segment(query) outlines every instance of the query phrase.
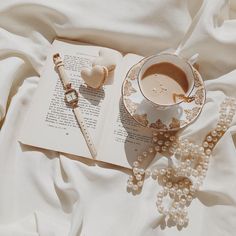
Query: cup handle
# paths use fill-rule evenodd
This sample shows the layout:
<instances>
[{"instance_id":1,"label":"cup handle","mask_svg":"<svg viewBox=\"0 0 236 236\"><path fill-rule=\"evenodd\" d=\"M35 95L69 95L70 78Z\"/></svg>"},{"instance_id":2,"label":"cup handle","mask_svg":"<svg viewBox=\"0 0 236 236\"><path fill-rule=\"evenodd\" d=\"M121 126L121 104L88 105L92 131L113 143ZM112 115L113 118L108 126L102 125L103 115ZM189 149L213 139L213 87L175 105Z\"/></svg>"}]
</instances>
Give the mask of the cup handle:
<instances>
[{"instance_id":1,"label":"cup handle","mask_svg":"<svg viewBox=\"0 0 236 236\"><path fill-rule=\"evenodd\" d=\"M199 55L200 54L196 53L194 55L190 57L187 61L192 65L193 65L197 62Z\"/></svg>"},{"instance_id":2,"label":"cup handle","mask_svg":"<svg viewBox=\"0 0 236 236\"><path fill-rule=\"evenodd\" d=\"M196 53L188 59L187 58L187 62L191 64L192 66L197 62L199 55L200 54ZM170 48L168 49L163 51L159 54L164 53L171 53L175 55L179 56L180 51L178 49L176 50L172 48Z\"/></svg>"},{"instance_id":3,"label":"cup handle","mask_svg":"<svg viewBox=\"0 0 236 236\"><path fill-rule=\"evenodd\" d=\"M196 53L193 55L188 59L187 58L187 62L191 64L192 66L197 62L199 55L200 54ZM174 51L173 54L177 55L178 57L180 53L180 51L178 49Z\"/></svg>"}]
</instances>

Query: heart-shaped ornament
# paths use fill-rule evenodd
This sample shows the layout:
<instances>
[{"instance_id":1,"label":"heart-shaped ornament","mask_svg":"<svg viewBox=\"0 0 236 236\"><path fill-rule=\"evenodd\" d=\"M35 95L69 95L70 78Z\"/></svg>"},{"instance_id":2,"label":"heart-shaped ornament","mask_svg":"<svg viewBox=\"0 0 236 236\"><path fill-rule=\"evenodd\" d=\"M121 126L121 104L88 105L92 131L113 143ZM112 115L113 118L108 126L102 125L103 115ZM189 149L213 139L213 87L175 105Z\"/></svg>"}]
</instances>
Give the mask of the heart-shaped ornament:
<instances>
[{"instance_id":1,"label":"heart-shaped ornament","mask_svg":"<svg viewBox=\"0 0 236 236\"><path fill-rule=\"evenodd\" d=\"M94 89L98 89L103 85L105 80L108 75L108 71L104 66L96 65L90 69L86 68L86 69L81 70L81 76L85 82L88 86L94 88Z\"/></svg>"},{"instance_id":2,"label":"heart-shaped ornament","mask_svg":"<svg viewBox=\"0 0 236 236\"><path fill-rule=\"evenodd\" d=\"M93 62L93 66L98 65L103 66L107 68L109 72L113 71L115 69L117 62L117 60L118 56L112 50L106 49L100 49L99 54L99 56L95 58Z\"/></svg>"}]
</instances>

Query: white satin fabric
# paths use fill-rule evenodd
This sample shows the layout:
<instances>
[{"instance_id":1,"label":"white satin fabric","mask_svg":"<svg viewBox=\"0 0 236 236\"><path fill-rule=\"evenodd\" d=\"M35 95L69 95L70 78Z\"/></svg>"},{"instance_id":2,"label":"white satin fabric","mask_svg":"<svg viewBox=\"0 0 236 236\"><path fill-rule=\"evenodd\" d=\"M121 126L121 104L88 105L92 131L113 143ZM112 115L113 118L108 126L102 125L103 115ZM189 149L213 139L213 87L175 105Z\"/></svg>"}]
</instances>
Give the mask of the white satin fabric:
<instances>
[{"instance_id":1,"label":"white satin fabric","mask_svg":"<svg viewBox=\"0 0 236 236\"><path fill-rule=\"evenodd\" d=\"M16 140L26 112L39 81L39 74L52 40L56 36L69 38L114 48L126 52L148 55L171 48L177 49L181 55L188 57L199 52L200 71L205 81L207 90L207 100L203 110L197 121L185 129L182 135L197 143L201 142L210 129L214 128L218 117L219 105L226 95L236 97L236 1L218 0L164 0L105 0L101 1L91 0L37 0L9 0L0 2L0 115L2 119L2 125L0 133L0 236L7 236L111 236L174 236L200 236L234 236L236 231L236 185L235 118L231 127L217 145L214 150L205 182L189 209L190 224L180 231L174 227L167 227L155 207L156 194L160 188L151 178L147 179L140 194L133 195L126 190L128 172L120 168L107 165L98 166L91 162L69 158L56 152L21 146Z\"/></svg>"}]
</instances>

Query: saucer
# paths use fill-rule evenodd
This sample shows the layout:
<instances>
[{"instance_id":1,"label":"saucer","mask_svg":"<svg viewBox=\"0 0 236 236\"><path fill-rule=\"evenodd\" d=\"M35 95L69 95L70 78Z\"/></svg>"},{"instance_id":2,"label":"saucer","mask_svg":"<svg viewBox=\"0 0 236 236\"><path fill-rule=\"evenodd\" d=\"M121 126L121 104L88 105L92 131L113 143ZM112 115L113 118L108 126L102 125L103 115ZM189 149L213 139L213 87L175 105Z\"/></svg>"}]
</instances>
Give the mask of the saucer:
<instances>
[{"instance_id":1,"label":"saucer","mask_svg":"<svg viewBox=\"0 0 236 236\"><path fill-rule=\"evenodd\" d=\"M166 110L159 110L152 105L142 94L139 88L138 83L137 76L141 66L148 58L145 58L136 64L129 70L123 83L122 90L123 103L129 113L137 122L143 126L148 128L152 128L161 131L174 131L183 128L193 122L197 118L201 111L205 102L206 91L205 90L204 83L201 76L197 70L193 67L194 75L194 87L190 95L190 96L195 98L192 102L188 103L183 101L183 102L173 107Z\"/></svg>"}]
</instances>

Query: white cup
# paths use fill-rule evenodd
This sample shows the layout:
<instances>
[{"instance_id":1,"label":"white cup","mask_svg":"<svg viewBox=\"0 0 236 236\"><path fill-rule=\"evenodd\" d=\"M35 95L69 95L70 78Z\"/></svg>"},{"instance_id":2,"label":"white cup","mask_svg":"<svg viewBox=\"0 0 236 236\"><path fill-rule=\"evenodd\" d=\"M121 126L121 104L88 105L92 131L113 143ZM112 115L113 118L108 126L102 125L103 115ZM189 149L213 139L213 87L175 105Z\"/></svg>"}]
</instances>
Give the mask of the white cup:
<instances>
[{"instance_id":1,"label":"white cup","mask_svg":"<svg viewBox=\"0 0 236 236\"><path fill-rule=\"evenodd\" d=\"M137 79L138 79L138 82L139 88L143 96L150 102L158 109L162 110L170 108L175 106L185 101L187 101L194 87L194 74L193 67L190 62L186 60L175 54L169 53L162 53L147 58L147 59L141 67L139 71ZM157 103L150 98L151 97L147 95L142 88L142 83L141 81L145 72L153 65L160 63L164 62L172 64L180 69L185 73L188 84L188 87L184 97L177 99L179 100L170 104L161 104Z\"/></svg>"}]
</instances>

